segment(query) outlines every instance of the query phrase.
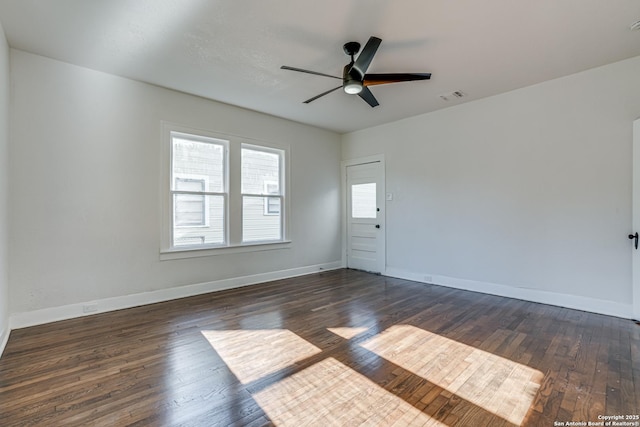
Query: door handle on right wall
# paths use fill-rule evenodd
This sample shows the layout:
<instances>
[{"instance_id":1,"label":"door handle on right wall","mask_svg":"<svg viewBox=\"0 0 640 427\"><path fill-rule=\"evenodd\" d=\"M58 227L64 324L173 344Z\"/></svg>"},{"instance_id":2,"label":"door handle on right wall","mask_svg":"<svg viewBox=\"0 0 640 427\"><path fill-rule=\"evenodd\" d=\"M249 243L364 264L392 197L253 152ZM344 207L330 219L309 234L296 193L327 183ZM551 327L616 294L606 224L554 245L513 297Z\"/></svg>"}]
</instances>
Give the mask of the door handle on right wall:
<instances>
[{"instance_id":1,"label":"door handle on right wall","mask_svg":"<svg viewBox=\"0 0 640 427\"><path fill-rule=\"evenodd\" d=\"M635 240L634 244L636 251L638 248L638 243L639 235L637 231L635 234L629 234L628 237L630 240L633 239Z\"/></svg>"}]
</instances>

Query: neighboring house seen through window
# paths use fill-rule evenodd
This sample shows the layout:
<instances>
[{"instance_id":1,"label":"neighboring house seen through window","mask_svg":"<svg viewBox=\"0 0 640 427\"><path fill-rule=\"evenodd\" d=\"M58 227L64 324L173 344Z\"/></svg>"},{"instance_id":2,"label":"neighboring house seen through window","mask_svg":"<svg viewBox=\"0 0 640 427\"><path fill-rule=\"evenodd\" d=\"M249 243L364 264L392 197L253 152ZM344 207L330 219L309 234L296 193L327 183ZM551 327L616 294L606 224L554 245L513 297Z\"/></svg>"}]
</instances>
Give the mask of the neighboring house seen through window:
<instances>
[{"instance_id":1,"label":"neighboring house seen through window","mask_svg":"<svg viewBox=\"0 0 640 427\"><path fill-rule=\"evenodd\" d=\"M276 197L264 197L264 215L280 215L280 198ZM278 183L270 181L265 181L265 189L264 193L269 195L278 194Z\"/></svg>"},{"instance_id":2,"label":"neighboring house seen through window","mask_svg":"<svg viewBox=\"0 0 640 427\"><path fill-rule=\"evenodd\" d=\"M200 226L205 226L207 222L206 219L205 196L203 194L205 190L205 179L193 179L176 177L175 188L178 191L186 191L195 192L198 194L188 193L177 193L175 197L174 210L174 219L176 227Z\"/></svg>"},{"instance_id":3,"label":"neighboring house seen through window","mask_svg":"<svg viewBox=\"0 0 640 427\"><path fill-rule=\"evenodd\" d=\"M241 162L242 176L242 196L243 202L242 209L243 213L242 230L243 242L249 242L267 240L280 240L282 236L281 200L282 196L281 187L281 167L283 155L283 151L253 146L243 145Z\"/></svg>"}]
</instances>

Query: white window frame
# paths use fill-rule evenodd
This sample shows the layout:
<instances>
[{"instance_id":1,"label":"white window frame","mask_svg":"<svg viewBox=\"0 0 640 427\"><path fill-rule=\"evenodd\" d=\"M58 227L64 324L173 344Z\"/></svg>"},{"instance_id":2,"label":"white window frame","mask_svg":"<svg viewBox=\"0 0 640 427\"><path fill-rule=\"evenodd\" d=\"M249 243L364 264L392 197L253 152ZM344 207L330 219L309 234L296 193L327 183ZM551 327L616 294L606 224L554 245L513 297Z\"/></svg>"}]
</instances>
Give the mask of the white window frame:
<instances>
[{"instance_id":1,"label":"white window frame","mask_svg":"<svg viewBox=\"0 0 640 427\"><path fill-rule=\"evenodd\" d=\"M161 189L162 211L160 253L160 260L169 260L237 253L291 248L288 216L291 208L289 197L285 197L289 184L289 173L290 149L288 145L201 129L192 128L162 120L161 125L162 142L161 159ZM172 135L177 133L190 137L226 141L225 161L225 210L224 214L225 240L224 245L198 245L173 247L173 207L171 187L172 171ZM282 153L280 168L281 196L269 196L273 197L281 197L281 240L242 242L242 204L241 181L241 150L243 145L260 150Z\"/></svg>"},{"instance_id":2,"label":"white window frame","mask_svg":"<svg viewBox=\"0 0 640 427\"><path fill-rule=\"evenodd\" d=\"M275 240L270 240L250 241L251 243L280 241L284 239L285 217L282 206L285 204L285 184L284 180L285 174L285 162L286 154L284 150L276 148L252 144L246 143L242 143L240 148L277 155L279 158L279 194L275 195L268 195L268 197L276 198L280 199L281 212L279 213L280 217L280 221L281 239ZM241 197L262 197L264 200L265 205L267 196L266 187L267 181L264 186L263 191L259 194L241 192ZM269 214L273 216L278 214Z\"/></svg>"},{"instance_id":3,"label":"white window frame","mask_svg":"<svg viewBox=\"0 0 640 427\"><path fill-rule=\"evenodd\" d=\"M228 156L229 148L229 141L225 139L199 133L193 133L175 130L168 130L169 145L168 149L169 161L168 168L171 217L169 229L169 242L168 249L175 251L194 249L202 249L226 246L228 239L228 220L229 164ZM174 184L171 179L175 176L173 172L173 137L179 137L196 142L219 145L223 147L223 185L222 192L215 192L209 191L209 183L206 176L194 174L186 174L182 173L178 174L178 178L195 179L204 179L205 185L204 191L199 192L183 191L174 189ZM184 245L174 246L174 238L173 234L175 221L175 211L174 196L178 194L192 194L201 195L205 198L204 207L205 225L179 226L175 228L188 228L207 227L209 225L207 196L222 196L224 205L223 238L223 243L206 244Z\"/></svg>"}]
</instances>

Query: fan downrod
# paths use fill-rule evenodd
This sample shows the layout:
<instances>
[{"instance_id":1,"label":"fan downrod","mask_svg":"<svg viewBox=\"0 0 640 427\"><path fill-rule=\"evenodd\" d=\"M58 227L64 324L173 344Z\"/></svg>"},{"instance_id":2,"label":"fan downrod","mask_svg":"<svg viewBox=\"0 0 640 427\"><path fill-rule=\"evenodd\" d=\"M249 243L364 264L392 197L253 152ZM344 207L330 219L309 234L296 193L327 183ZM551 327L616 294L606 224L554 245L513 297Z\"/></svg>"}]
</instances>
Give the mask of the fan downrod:
<instances>
[{"instance_id":1,"label":"fan downrod","mask_svg":"<svg viewBox=\"0 0 640 427\"><path fill-rule=\"evenodd\" d=\"M361 46L360 43L356 42L348 42L344 44L343 49L345 53L353 58L354 54L355 56L359 51Z\"/></svg>"}]
</instances>

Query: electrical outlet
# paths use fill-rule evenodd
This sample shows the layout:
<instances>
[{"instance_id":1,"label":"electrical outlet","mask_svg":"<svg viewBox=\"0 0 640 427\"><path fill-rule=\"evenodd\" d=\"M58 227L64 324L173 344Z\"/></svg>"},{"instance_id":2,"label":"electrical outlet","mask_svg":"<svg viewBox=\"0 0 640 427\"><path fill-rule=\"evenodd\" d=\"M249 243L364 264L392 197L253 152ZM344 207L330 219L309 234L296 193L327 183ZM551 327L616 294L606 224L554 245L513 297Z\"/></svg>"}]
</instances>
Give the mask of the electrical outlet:
<instances>
[{"instance_id":1,"label":"electrical outlet","mask_svg":"<svg viewBox=\"0 0 640 427\"><path fill-rule=\"evenodd\" d=\"M83 305L83 313L88 313L97 312L98 308L98 307L97 303L90 303L92 304L87 304Z\"/></svg>"}]
</instances>

